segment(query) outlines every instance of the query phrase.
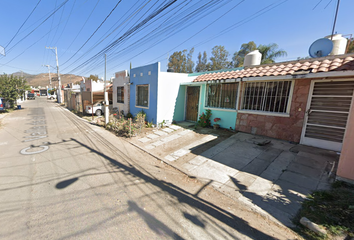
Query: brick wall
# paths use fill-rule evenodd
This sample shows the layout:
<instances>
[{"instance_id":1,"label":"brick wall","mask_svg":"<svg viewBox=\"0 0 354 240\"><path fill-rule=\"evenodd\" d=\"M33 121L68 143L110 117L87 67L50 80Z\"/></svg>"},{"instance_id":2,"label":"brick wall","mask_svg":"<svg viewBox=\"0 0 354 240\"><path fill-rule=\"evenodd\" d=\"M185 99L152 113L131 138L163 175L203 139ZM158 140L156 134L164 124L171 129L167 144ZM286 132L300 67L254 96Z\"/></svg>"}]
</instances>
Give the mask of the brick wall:
<instances>
[{"instance_id":1,"label":"brick wall","mask_svg":"<svg viewBox=\"0 0 354 240\"><path fill-rule=\"evenodd\" d=\"M311 79L301 79L299 80L295 80L295 83L290 112L290 117L285 117L271 116L238 112L237 117L235 129L242 132L246 132L254 134L261 135L284 140L295 142L299 142L301 135L308 96L310 87Z\"/></svg>"}]
</instances>

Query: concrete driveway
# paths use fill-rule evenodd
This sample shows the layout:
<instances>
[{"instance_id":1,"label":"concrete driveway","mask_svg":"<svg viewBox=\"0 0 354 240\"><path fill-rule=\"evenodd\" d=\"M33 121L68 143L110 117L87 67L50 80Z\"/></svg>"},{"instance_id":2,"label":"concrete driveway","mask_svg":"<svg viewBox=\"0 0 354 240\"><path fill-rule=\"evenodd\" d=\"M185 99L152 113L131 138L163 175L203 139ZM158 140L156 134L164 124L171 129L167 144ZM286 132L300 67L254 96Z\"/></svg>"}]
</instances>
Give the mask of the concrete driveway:
<instances>
[{"instance_id":1,"label":"concrete driveway","mask_svg":"<svg viewBox=\"0 0 354 240\"><path fill-rule=\"evenodd\" d=\"M331 180L330 175L338 161L338 155L333 152L274 139L243 133L237 133L218 144L201 153L197 151L198 147L217 138L216 134L195 135L194 141L182 146L183 138L193 138L193 131L187 127L191 123L182 123L183 128L173 125L168 128L156 131L132 143L155 156L159 149L169 149L170 153L163 157L159 156L159 158L191 176L195 176L201 181L234 199L249 205L254 211L258 212L264 216L289 227L293 226L292 219L301 207L302 202L308 194L315 190L329 189ZM172 147L178 145L178 150Z\"/></svg>"}]
</instances>

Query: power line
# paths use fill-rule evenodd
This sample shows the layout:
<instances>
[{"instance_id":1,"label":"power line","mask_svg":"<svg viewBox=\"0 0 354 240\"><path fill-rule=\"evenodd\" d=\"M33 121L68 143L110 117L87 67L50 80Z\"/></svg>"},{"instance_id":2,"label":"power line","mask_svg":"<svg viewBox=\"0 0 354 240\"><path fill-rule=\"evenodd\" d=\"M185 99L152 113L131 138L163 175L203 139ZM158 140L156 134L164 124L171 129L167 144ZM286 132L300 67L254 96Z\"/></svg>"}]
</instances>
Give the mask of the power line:
<instances>
[{"instance_id":1,"label":"power line","mask_svg":"<svg viewBox=\"0 0 354 240\"><path fill-rule=\"evenodd\" d=\"M27 21L31 16L41 1L42 0L39 0L36 5L26 19L17 31L10 41L5 47L6 48L9 46L14 39L25 24Z\"/></svg>"},{"instance_id":2,"label":"power line","mask_svg":"<svg viewBox=\"0 0 354 240\"><path fill-rule=\"evenodd\" d=\"M168 25L164 30L158 31L157 32L155 35L151 34L153 32L149 32L149 34L147 34L141 39L130 45L131 46L138 43L139 42L148 36L152 36L149 38L153 38L153 37L158 35L157 33L159 32L160 34L168 29L172 29L176 24L180 26L181 26L185 23L187 25L184 20L185 20L189 19L187 18L194 19L190 17L195 17L195 13L199 10L202 9L199 4L199 9L195 10L188 15L184 15L182 19L176 19L176 23ZM108 46L103 50L101 51L109 52L107 51L112 51L112 49L123 42L123 40L125 41L133 35L129 34L127 36L127 31L126 34L121 37L115 41L115 42ZM95 59L100 60L96 58L98 57L93 56L93 57L89 59L78 67L76 68L81 68L82 71L84 67L85 65L85 68L87 63L91 62L91 66L92 66ZM209 2L205 4L204 9L206 6L209 7L216 4L216 2L221 2L219 1L209 1ZM135 30L139 31L143 28L147 26L144 25L143 26ZM154 31L156 31L160 27L156 27ZM172 31L173 34L177 31ZM136 32L137 31L132 32L135 34ZM171 33L168 34L171 36ZM149 40L145 40L145 42L147 41ZM98 61L101 62L102 60ZM75 68L74 70L71 71L75 71ZM130 46L126 47L129 48L129 47Z\"/></svg>"},{"instance_id":3,"label":"power line","mask_svg":"<svg viewBox=\"0 0 354 240\"><path fill-rule=\"evenodd\" d=\"M97 1L94 7L90 13L88 17L85 22L81 28L78 32L74 39L74 40L71 41L71 43L67 49L71 49L70 48L80 34L83 29L86 25L88 21L91 17L91 16L96 8L98 4L100 1L101 0L97 0ZM62 54L62 58L64 56L67 51L66 51Z\"/></svg>"},{"instance_id":4,"label":"power line","mask_svg":"<svg viewBox=\"0 0 354 240\"><path fill-rule=\"evenodd\" d=\"M130 19L136 15L134 14L136 14L144 8L151 0L148 1L148 2L143 5L143 6L139 8L127 18L118 26L110 33L105 37L101 37L96 43L94 43L95 45L91 47L84 53L81 55L85 55L91 52L92 51L100 44L112 34L120 27ZM130 11L133 7L131 7L116 23L115 25ZM114 26L113 26L105 33L107 34ZM136 2L133 6L135 6ZM72 45L71 43L70 47Z\"/></svg>"},{"instance_id":5,"label":"power line","mask_svg":"<svg viewBox=\"0 0 354 240\"><path fill-rule=\"evenodd\" d=\"M19 41L8 50L9 51L10 51L21 42L29 36L36 30L44 23L52 16L61 8L70 0L66 0L56 9L44 20L34 29Z\"/></svg>"},{"instance_id":6,"label":"power line","mask_svg":"<svg viewBox=\"0 0 354 240\"><path fill-rule=\"evenodd\" d=\"M126 32L120 37L116 40L100 51L94 55L94 56L87 60L83 63L76 67L74 70L70 71L71 72L72 72L81 67L85 65L94 59L106 52L110 49L112 48L123 39L131 35L132 34L147 23L158 15L178 0L171 0L167 3L161 8L155 11L142 21L138 24L133 27Z\"/></svg>"},{"instance_id":7,"label":"power line","mask_svg":"<svg viewBox=\"0 0 354 240\"><path fill-rule=\"evenodd\" d=\"M105 22L113 12L118 6L122 0L119 0L119 1L111 11L101 23L91 35L79 49L65 62L64 63L64 64L71 60L87 43L95 34Z\"/></svg>"}]
</instances>

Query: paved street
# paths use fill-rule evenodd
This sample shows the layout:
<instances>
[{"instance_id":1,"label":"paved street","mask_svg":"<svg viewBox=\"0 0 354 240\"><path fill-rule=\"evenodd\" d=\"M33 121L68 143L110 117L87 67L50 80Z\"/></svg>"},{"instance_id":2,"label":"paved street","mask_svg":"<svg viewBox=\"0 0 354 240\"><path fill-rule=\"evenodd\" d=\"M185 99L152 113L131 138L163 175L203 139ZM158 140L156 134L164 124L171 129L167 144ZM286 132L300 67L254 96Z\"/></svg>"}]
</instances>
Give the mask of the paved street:
<instances>
[{"instance_id":1,"label":"paved street","mask_svg":"<svg viewBox=\"0 0 354 240\"><path fill-rule=\"evenodd\" d=\"M0 130L0 226L0 239L275 239L294 239L296 235L282 227L275 225L250 211L246 207L207 187L176 170L101 128L89 124L53 102L39 98L22 104L23 109L14 111L3 118Z\"/></svg>"}]
</instances>

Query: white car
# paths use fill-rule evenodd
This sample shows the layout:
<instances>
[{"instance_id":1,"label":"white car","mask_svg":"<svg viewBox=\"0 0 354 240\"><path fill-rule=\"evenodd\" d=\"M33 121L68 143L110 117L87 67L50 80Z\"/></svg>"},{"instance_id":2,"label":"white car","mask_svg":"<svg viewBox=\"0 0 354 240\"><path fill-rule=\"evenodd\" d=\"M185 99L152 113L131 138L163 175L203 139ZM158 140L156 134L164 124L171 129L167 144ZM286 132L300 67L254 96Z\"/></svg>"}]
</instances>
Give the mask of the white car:
<instances>
[{"instance_id":1,"label":"white car","mask_svg":"<svg viewBox=\"0 0 354 240\"><path fill-rule=\"evenodd\" d=\"M101 116L104 112L104 105L102 101L101 102L97 102L92 105L87 105L85 109L85 112L88 114L92 115L93 112L96 116Z\"/></svg>"},{"instance_id":2,"label":"white car","mask_svg":"<svg viewBox=\"0 0 354 240\"><path fill-rule=\"evenodd\" d=\"M48 94L47 97L48 99L52 100L57 99L57 96L55 95Z\"/></svg>"}]
</instances>

